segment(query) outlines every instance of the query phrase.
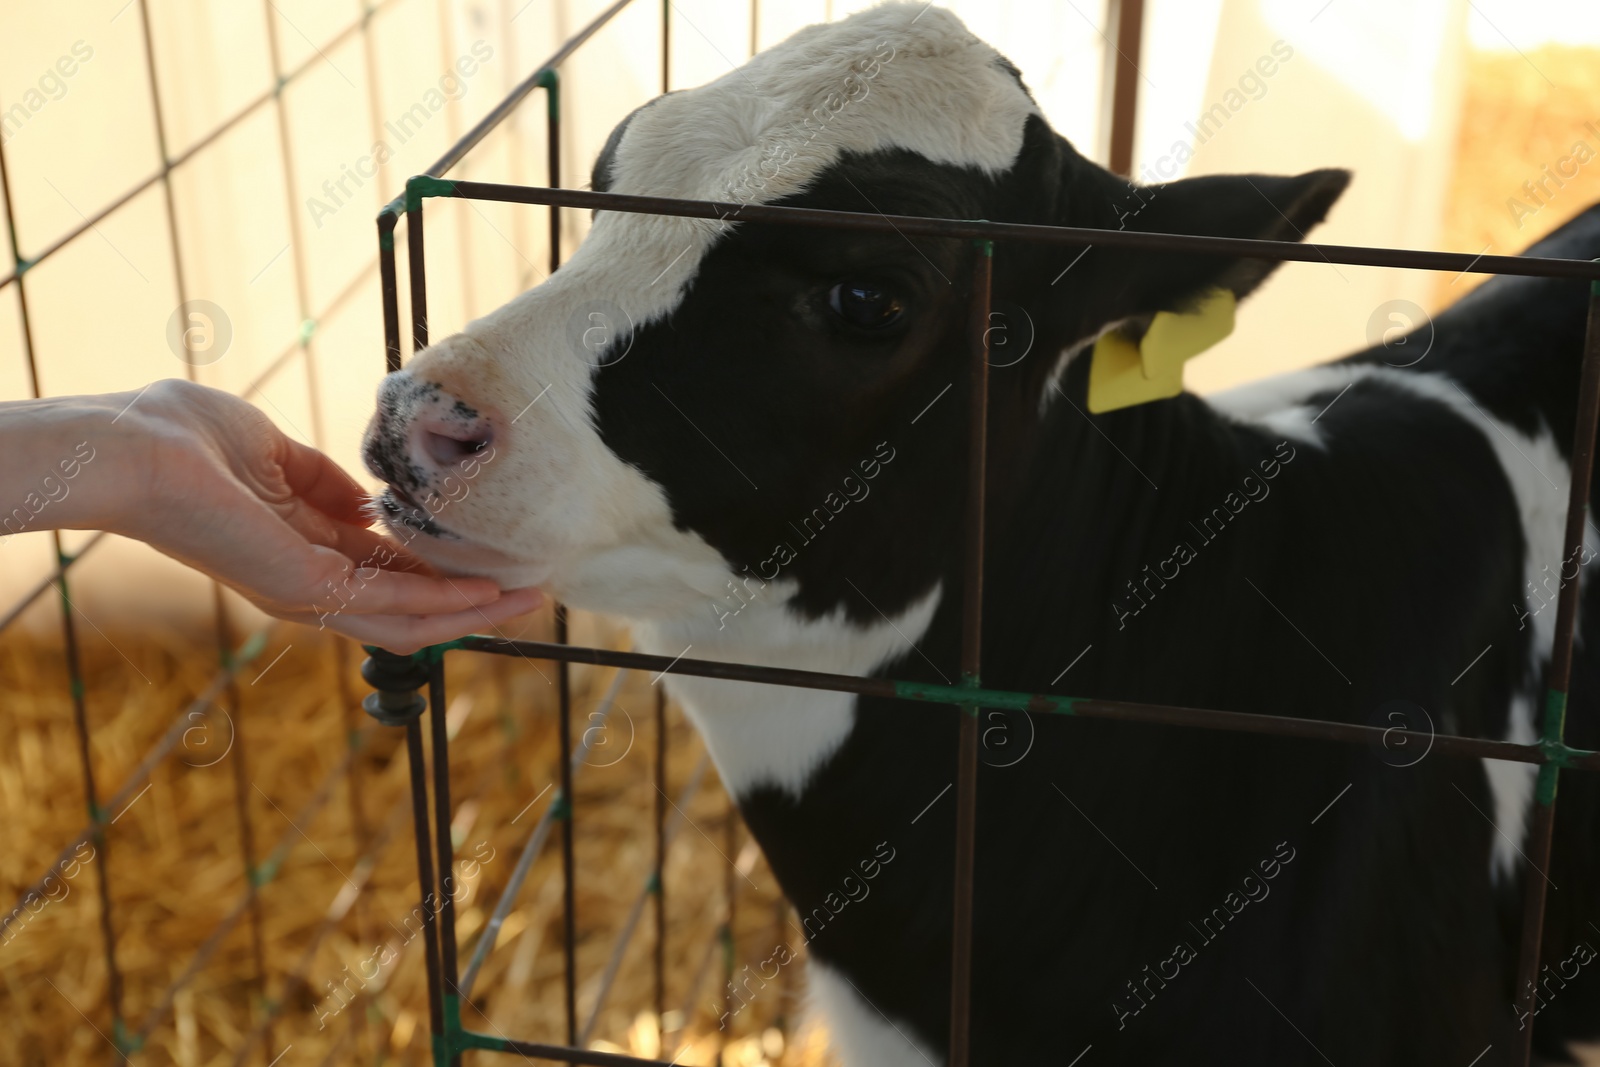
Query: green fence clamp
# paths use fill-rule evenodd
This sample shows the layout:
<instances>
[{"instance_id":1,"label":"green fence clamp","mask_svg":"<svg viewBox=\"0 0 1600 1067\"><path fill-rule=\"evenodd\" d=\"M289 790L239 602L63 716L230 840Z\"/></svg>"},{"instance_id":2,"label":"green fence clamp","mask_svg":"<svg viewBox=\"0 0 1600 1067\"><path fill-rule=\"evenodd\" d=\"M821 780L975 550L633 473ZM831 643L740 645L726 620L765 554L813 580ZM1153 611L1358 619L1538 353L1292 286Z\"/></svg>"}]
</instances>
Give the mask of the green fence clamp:
<instances>
[{"instance_id":1,"label":"green fence clamp","mask_svg":"<svg viewBox=\"0 0 1600 1067\"><path fill-rule=\"evenodd\" d=\"M37 261L18 258L15 263L15 276L19 279L35 266Z\"/></svg>"},{"instance_id":2,"label":"green fence clamp","mask_svg":"<svg viewBox=\"0 0 1600 1067\"><path fill-rule=\"evenodd\" d=\"M723 950L725 970L731 974L735 961L735 943L731 927L725 923L719 927L718 939Z\"/></svg>"},{"instance_id":3,"label":"green fence clamp","mask_svg":"<svg viewBox=\"0 0 1600 1067\"><path fill-rule=\"evenodd\" d=\"M483 1034L464 1029L456 1036L461 1049L468 1050L474 1049L501 1052L509 1052L513 1051L509 1040L495 1036Z\"/></svg>"},{"instance_id":4,"label":"green fence clamp","mask_svg":"<svg viewBox=\"0 0 1600 1067\"><path fill-rule=\"evenodd\" d=\"M1024 711L1036 713L1073 714L1073 706L1079 698L1033 694L938 684L898 681L893 684L896 698L954 705L976 704L987 708Z\"/></svg>"},{"instance_id":5,"label":"green fence clamp","mask_svg":"<svg viewBox=\"0 0 1600 1067\"><path fill-rule=\"evenodd\" d=\"M86 687L82 678L75 674L71 678L69 682L70 695L75 703L81 703L85 698Z\"/></svg>"},{"instance_id":6,"label":"green fence clamp","mask_svg":"<svg viewBox=\"0 0 1600 1067\"><path fill-rule=\"evenodd\" d=\"M662 879L659 871L653 871L647 880L646 889L649 894L656 895L660 895L662 888Z\"/></svg>"},{"instance_id":7,"label":"green fence clamp","mask_svg":"<svg viewBox=\"0 0 1600 1067\"><path fill-rule=\"evenodd\" d=\"M379 234L379 247L381 251L392 251L394 248L394 234L392 229L385 228L381 228ZM384 210L388 210L387 206Z\"/></svg>"},{"instance_id":8,"label":"green fence clamp","mask_svg":"<svg viewBox=\"0 0 1600 1067\"><path fill-rule=\"evenodd\" d=\"M988 238L974 238L973 243L986 257L993 257L993 240ZM988 224L989 220L982 219L970 220L976 223Z\"/></svg>"},{"instance_id":9,"label":"green fence clamp","mask_svg":"<svg viewBox=\"0 0 1600 1067\"><path fill-rule=\"evenodd\" d=\"M108 810L102 807L97 803L91 801L88 805L88 811L91 822L97 824L105 824L107 821Z\"/></svg>"},{"instance_id":10,"label":"green fence clamp","mask_svg":"<svg viewBox=\"0 0 1600 1067\"><path fill-rule=\"evenodd\" d=\"M563 820L571 819L571 807L563 793L558 792L551 802L550 813L552 819Z\"/></svg>"},{"instance_id":11,"label":"green fence clamp","mask_svg":"<svg viewBox=\"0 0 1600 1067\"><path fill-rule=\"evenodd\" d=\"M1560 764L1554 761L1551 746L1565 747L1563 741L1567 694L1550 688L1546 697L1543 727L1543 738L1540 744L1541 751L1545 753L1547 761L1540 766L1535 791L1536 802L1542 806L1550 806L1554 801L1557 793Z\"/></svg>"},{"instance_id":12,"label":"green fence clamp","mask_svg":"<svg viewBox=\"0 0 1600 1067\"><path fill-rule=\"evenodd\" d=\"M1552 804L1556 798L1559 772L1559 766L1554 763L1544 763L1539 769L1536 785L1535 795L1538 805L1547 807Z\"/></svg>"},{"instance_id":13,"label":"green fence clamp","mask_svg":"<svg viewBox=\"0 0 1600 1067\"><path fill-rule=\"evenodd\" d=\"M317 321L312 318L305 318L300 324L297 336L298 343L303 347L309 343L317 327Z\"/></svg>"},{"instance_id":14,"label":"green fence clamp","mask_svg":"<svg viewBox=\"0 0 1600 1067\"><path fill-rule=\"evenodd\" d=\"M240 647L237 653L238 661L242 664L250 662L259 656L266 646L267 642L267 631L263 630L251 635Z\"/></svg>"},{"instance_id":15,"label":"green fence clamp","mask_svg":"<svg viewBox=\"0 0 1600 1067\"><path fill-rule=\"evenodd\" d=\"M1538 743L1538 747L1543 755L1545 763L1569 770L1580 760L1594 756L1596 753L1590 750L1572 747L1559 740L1544 739Z\"/></svg>"},{"instance_id":16,"label":"green fence clamp","mask_svg":"<svg viewBox=\"0 0 1600 1067\"><path fill-rule=\"evenodd\" d=\"M347 745L353 751L359 751L363 743L363 732L359 729L351 729L347 735Z\"/></svg>"},{"instance_id":17,"label":"green fence clamp","mask_svg":"<svg viewBox=\"0 0 1600 1067\"><path fill-rule=\"evenodd\" d=\"M463 638L424 647L409 656L413 661L421 664L430 666L442 662L445 653L452 650L457 650L465 647ZM368 648L369 653L374 650Z\"/></svg>"},{"instance_id":18,"label":"green fence clamp","mask_svg":"<svg viewBox=\"0 0 1600 1067\"><path fill-rule=\"evenodd\" d=\"M403 211L405 206L405 197L404 193L392 200L379 211L380 226L382 220L386 218L397 221L399 216ZM380 231L380 245L384 247L393 248L393 242L392 223L387 235ZM384 237L387 237L387 245L383 244Z\"/></svg>"},{"instance_id":19,"label":"green fence clamp","mask_svg":"<svg viewBox=\"0 0 1600 1067\"><path fill-rule=\"evenodd\" d=\"M535 85L547 91L547 119L552 122L559 121L559 73L552 68L542 72L536 80Z\"/></svg>"},{"instance_id":20,"label":"green fence clamp","mask_svg":"<svg viewBox=\"0 0 1600 1067\"><path fill-rule=\"evenodd\" d=\"M256 888L261 888L273 880L278 872L280 859L270 858L261 864L250 869L248 873L248 878L252 886Z\"/></svg>"},{"instance_id":21,"label":"green fence clamp","mask_svg":"<svg viewBox=\"0 0 1600 1067\"><path fill-rule=\"evenodd\" d=\"M416 175L407 180L404 200L406 212L419 210L423 199L429 197L449 197L455 194L456 183L452 180L437 178L426 175Z\"/></svg>"},{"instance_id":22,"label":"green fence clamp","mask_svg":"<svg viewBox=\"0 0 1600 1067\"><path fill-rule=\"evenodd\" d=\"M145 1040L140 1036L130 1032L123 1018L118 1016L113 1019L113 1031L114 1043L118 1050L125 1058L142 1050Z\"/></svg>"},{"instance_id":23,"label":"green fence clamp","mask_svg":"<svg viewBox=\"0 0 1600 1067\"><path fill-rule=\"evenodd\" d=\"M464 1052L476 1049L503 1052L511 1051L508 1039L473 1032L464 1027L461 1020L461 1002L458 995L445 994L442 1001L443 1033L433 1035L433 1051L436 1067L448 1067L449 1061Z\"/></svg>"}]
</instances>

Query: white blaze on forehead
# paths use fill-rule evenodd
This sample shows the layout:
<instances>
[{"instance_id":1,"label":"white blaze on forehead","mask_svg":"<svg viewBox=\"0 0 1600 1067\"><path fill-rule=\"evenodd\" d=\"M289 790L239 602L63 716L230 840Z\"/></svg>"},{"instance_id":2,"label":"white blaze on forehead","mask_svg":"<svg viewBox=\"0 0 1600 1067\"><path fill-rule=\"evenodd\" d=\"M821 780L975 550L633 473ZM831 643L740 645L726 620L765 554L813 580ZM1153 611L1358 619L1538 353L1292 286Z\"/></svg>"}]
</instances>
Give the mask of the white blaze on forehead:
<instances>
[{"instance_id":1,"label":"white blaze on forehead","mask_svg":"<svg viewBox=\"0 0 1600 1067\"><path fill-rule=\"evenodd\" d=\"M1012 167L1020 151L1027 117L1038 109L992 47L978 39L950 12L920 4L886 4L835 23L808 27L706 86L664 96L637 112L624 130L611 159L609 192L742 203L766 203L800 192L844 154L906 148L935 163L975 167L995 175ZM594 295L596 275L604 277L604 292L639 326L669 313L726 223L601 211L584 245L564 270Z\"/></svg>"}]
</instances>

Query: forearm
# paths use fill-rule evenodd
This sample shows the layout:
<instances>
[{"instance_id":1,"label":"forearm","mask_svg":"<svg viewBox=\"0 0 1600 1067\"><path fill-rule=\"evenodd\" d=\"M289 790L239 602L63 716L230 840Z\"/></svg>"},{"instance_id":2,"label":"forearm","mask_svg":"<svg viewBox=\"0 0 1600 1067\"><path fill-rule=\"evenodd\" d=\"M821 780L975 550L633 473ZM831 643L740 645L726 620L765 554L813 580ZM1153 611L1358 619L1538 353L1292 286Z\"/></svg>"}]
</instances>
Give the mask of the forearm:
<instances>
[{"instance_id":1,"label":"forearm","mask_svg":"<svg viewBox=\"0 0 1600 1067\"><path fill-rule=\"evenodd\" d=\"M56 529L118 529L125 526L130 503L149 485L150 442L126 431L121 417L138 392L97 396L66 397L0 403L0 539L22 532Z\"/></svg>"}]
</instances>

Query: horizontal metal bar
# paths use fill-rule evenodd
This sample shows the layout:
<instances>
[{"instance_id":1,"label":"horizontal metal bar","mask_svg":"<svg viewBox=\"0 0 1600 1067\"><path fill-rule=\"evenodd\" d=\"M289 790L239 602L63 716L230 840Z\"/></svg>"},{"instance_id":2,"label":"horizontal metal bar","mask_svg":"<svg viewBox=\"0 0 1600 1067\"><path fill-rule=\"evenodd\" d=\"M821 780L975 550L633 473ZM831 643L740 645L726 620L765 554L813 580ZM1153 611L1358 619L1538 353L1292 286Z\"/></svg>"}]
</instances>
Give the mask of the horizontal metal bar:
<instances>
[{"instance_id":1,"label":"horizontal metal bar","mask_svg":"<svg viewBox=\"0 0 1600 1067\"><path fill-rule=\"evenodd\" d=\"M652 655L642 653L473 636L425 650L417 655L433 654L454 648L537 659L583 663L744 682L845 692L888 699L916 700L958 706L966 704L1044 714L1181 726L1317 740L1386 745L1415 743L1446 755L1536 764L1555 762L1570 769L1600 770L1600 753L1546 744L1520 745L1502 741L1291 717L956 686L935 685L793 669Z\"/></svg>"},{"instance_id":2,"label":"horizontal metal bar","mask_svg":"<svg viewBox=\"0 0 1600 1067\"><path fill-rule=\"evenodd\" d=\"M1251 239L938 218L642 196L571 189L519 186L463 180L413 180L420 196L437 196L711 219L733 222L745 221L935 237L1005 240L1073 246L1085 245L1234 256L1281 261L1320 262L1466 273L1582 278L1600 281L1600 263L1585 260L1489 255Z\"/></svg>"}]
</instances>

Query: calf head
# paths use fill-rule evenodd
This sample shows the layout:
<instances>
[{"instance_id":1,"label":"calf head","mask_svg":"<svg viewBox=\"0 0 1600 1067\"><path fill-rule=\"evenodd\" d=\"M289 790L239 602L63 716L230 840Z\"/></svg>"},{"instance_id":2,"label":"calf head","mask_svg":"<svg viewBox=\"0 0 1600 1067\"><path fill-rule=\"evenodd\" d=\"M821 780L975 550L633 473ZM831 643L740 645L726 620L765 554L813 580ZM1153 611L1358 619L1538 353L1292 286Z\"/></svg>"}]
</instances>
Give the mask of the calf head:
<instances>
[{"instance_id":1,"label":"calf head","mask_svg":"<svg viewBox=\"0 0 1600 1067\"><path fill-rule=\"evenodd\" d=\"M963 488L971 272L977 251L971 241L600 211L585 242L549 280L423 352L383 383L364 449L368 465L392 486L379 503L419 552L445 571L489 575L508 585L541 584L570 605L642 619L716 622L732 581L776 583L774 601L807 618L839 610L860 621L899 611L930 592L956 556ZM892 4L800 32L708 86L664 95L638 109L615 129L593 170L593 188L621 193L898 214L1294 240L1321 219L1346 184L1344 172L1320 171L1296 177L1211 177L1136 187L1086 160L1047 125L1014 67L946 11L916 4ZM995 469L1017 467L1057 388L1082 407L1083 374L1061 375L1067 362L1105 328L1181 308L1215 285L1247 294L1273 266L1261 261L998 242L995 249L992 391Z\"/></svg>"}]
</instances>

